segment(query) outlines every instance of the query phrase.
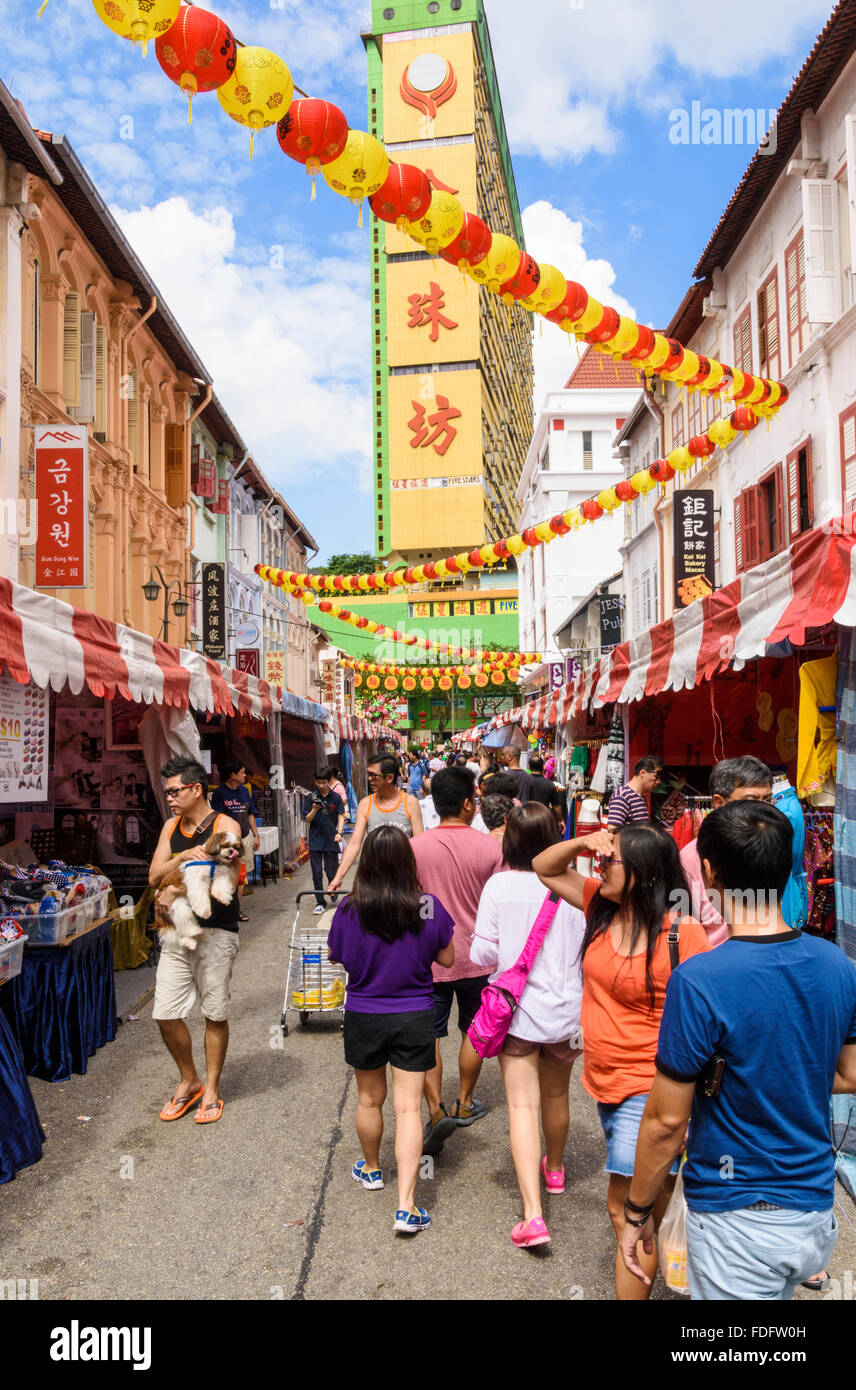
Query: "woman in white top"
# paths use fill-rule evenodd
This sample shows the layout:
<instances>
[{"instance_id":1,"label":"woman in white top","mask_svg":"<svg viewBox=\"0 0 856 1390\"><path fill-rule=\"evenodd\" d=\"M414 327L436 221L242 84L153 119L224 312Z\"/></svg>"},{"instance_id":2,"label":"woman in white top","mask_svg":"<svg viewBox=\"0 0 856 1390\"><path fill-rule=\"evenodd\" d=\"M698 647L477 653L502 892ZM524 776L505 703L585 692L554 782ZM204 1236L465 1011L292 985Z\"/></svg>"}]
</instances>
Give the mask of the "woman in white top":
<instances>
[{"instance_id":1,"label":"woman in white top","mask_svg":"<svg viewBox=\"0 0 856 1390\"><path fill-rule=\"evenodd\" d=\"M539 1169L549 1193L564 1192L563 1156L569 1125L569 1088L572 1066L581 1049L579 1024L582 991L580 953L586 923L582 913L563 902L559 907L530 972L500 1058L508 1103L511 1148L524 1208L524 1219L512 1229L512 1241L521 1248L548 1243L550 1236L543 1218ZM558 825L550 809L535 801L513 808L506 821L502 855L508 871L488 880L480 899L471 951L472 963L493 969L492 980L517 962L545 898L543 886L531 868L532 859L559 839ZM545 1138L546 1155L541 1157L539 1110Z\"/></svg>"}]
</instances>

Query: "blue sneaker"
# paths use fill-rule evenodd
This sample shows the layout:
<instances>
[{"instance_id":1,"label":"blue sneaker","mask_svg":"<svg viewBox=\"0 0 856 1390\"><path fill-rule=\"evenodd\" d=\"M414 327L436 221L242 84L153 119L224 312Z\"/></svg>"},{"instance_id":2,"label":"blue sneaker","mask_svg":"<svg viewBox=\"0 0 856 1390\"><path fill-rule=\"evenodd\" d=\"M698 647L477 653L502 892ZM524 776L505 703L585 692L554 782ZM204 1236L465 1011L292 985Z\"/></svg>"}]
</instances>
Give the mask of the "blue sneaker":
<instances>
[{"instance_id":1,"label":"blue sneaker","mask_svg":"<svg viewBox=\"0 0 856 1390\"><path fill-rule=\"evenodd\" d=\"M430 1224L431 1218L425 1209L418 1207L409 1212L403 1209L396 1212L393 1230L397 1235L413 1235L427 1228Z\"/></svg>"},{"instance_id":2,"label":"blue sneaker","mask_svg":"<svg viewBox=\"0 0 856 1390\"><path fill-rule=\"evenodd\" d=\"M367 1190L379 1190L384 1188L384 1184L382 1170L368 1170L365 1160L360 1160L353 1166L352 1176L354 1180L362 1184Z\"/></svg>"}]
</instances>

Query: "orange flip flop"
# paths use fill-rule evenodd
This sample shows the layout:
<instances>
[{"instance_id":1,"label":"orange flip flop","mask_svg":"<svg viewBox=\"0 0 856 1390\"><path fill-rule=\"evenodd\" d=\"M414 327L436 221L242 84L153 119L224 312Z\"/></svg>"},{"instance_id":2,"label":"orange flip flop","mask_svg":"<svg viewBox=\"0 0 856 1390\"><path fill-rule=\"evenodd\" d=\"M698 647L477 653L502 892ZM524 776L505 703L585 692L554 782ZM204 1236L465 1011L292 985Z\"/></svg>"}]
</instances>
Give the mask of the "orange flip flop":
<instances>
[{"instance_id":1,"label":"orange flip flop","mask_svg":"<svg viewBox=\"0 0 856 1390\"><path fill-rule=\"evenodd\" d=\"M204 1087L202 1087L191 1095L184 1098L184 1102L181 1109L171 1114L167 1113L176 1102L176 1099L171 1100L159 1114L159 1119L166 1122L170 1122L181 1118L200 1098L204 1093Z\"/></svg>"},{"instance_id":2,"label":"orange flip flop","mask_svg":"<svg viewBox=\"0 0 856 1390\"><path fill-rule=\"evenodd\" d=\"M213 1123L219 1120L223 1112L224 1104L223 1099L219 1099L215 1102L204 1106L199 1106L194 1117L195 1124L206 1124ZM206 1116L205 1111L216 1110L216 1113Z\"/></svg>"}]
</instances>

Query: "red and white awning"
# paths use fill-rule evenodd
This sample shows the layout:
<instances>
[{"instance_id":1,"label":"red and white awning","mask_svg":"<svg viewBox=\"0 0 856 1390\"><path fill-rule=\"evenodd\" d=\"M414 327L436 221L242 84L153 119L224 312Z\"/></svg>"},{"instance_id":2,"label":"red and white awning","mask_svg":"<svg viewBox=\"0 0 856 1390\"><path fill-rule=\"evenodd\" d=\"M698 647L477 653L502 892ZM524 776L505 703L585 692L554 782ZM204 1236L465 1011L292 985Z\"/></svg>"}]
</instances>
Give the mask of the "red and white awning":
<instances>
[{"instance_id":1,"label":"red and white awning","mask_svg":"<svg viewBox=\"0 0 856 1390\"><path fill-rule=\"evenodd\" d=\"M110 698L117 694L132 701L162 704L228 715L247 715L262 719L283 709L282 692L258 677L234 670L199 653L160 642L151 637L5 579L0 579L0 671L5 666L16 681L61 690L67 685L77 695L86 685L95 695ZM326 708L312 705L318 719L326 719Z\"/></svg>"},{"instance_id":2,"label":"red and white awning","mask_svg":"<svg viewBox=\"0 0 856 1390\"><path fill-rule=\"evenodd\" d=\"M574 715L615 703L628 703L669 690L689 689L727 668L741 670L747 661L766 655L769 648L788 640L795 646L804 643L806 631L832 622L856 628L856 514L836 519L796 540L788 552L773 557L643 634L613 649L570 684L493 718L488 728L518 721L525 731L565 724ZM484 726L460 737L468 739L486 731Z\"/></svg>"},{"instance_id":3,"label":"red and white awning","mask_svg":"<svg viewBox=\"0 0 856 1390\"><path fill-rule=\"evenodd\" d=\"M400 734L392 727L371 722L359 716L337 712L335 718L340 739L345 739L349 741L363 741L368 742L382 739L400 742Z\"/></svg>"}]
</instances>

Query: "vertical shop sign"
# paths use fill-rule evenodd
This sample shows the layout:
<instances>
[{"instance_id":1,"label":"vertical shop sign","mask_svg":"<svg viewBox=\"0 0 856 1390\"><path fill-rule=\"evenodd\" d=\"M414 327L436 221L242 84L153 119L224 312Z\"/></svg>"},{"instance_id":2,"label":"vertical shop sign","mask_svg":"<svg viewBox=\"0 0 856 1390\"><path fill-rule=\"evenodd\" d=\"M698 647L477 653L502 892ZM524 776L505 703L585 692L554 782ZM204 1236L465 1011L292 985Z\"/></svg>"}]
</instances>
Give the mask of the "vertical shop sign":
<instances>
[{"instance_id":1,"label":"vertical shop sign","mask_svg":"<svg viewBox=\"0 0 856 1390\"><path fill-rule=\"evenodd\" d=\"M86 588L88 584L89 519L88 473L88 431L86 426L59 425L37 425L34 434L37 533L35 551L35 588Z\"/></svg>"},{"instance_id":2,"label":"vertical shop sign","mask_svg":"<svg viewBox=\"0 0 856 1390\"><path fill-rule=\"evenodd\" d=\"M603 594L599 595L600 616L600 641L601 653L610 650L621 642L621 600L618 595Z\"/></svg>"},{"instance_id":3,"label":"vertical shop sign","mask_svg":"<svg viewBox=\"0 0 856 1390\"><path fill-rule=\"evenodd\" d=\"M218 562L202 564L203 633L203 650L205 657L224 662L227 658L226 637L225 581L225 566Z\"/></svg>"},{"instance_id":4,"label":"vertical shop sign","mask_svg":"<svg viewBox=\"0 0 856 1390\"><path fill-rule=\"evenodd\" d=\"M237 648L235 653L236 665L236 670L258 677L259 673L259 648Z\"/></svg>"},{"instance_id":5,"label":"vertical shop sign","mask_svg":"<svg viewBox=\"0 0 856 1390\"><path fill-rule=\"evenodd\" d=\"M286 653L282 650L267 650L264 655L264 679L270 685L284 688L286 684Z\"/></svg>"},{"instance_id":6,"label":"vertical shop sign","mask_svg":"<svg viewBox=\"0 0 856 1390\"><path fill-rule=\"evenodd\" d=\"M715 586L714 553L714 494L712 490L679 490L674 493L674 559L675 607L682 608L710 594Z\"/></svg>"}]
</instances>

